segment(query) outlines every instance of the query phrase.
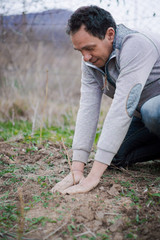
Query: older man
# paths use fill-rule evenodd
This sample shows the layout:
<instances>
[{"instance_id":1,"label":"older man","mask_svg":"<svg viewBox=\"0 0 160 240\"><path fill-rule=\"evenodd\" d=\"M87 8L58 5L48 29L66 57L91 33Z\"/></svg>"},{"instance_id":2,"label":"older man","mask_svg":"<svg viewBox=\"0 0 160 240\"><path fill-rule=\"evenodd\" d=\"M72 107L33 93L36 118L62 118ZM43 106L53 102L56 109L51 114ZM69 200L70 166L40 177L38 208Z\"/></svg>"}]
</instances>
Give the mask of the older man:
<instances>
[{"instance_id":1,"label":"older man","mask_svg":"<svg viewBox=\"0 0 160 240\"><path fill-rule=\"evenodd\" d=\"M96 6L88 6L80 8L74 12L68 22L68 27L67 32L70 36L73 44L74 49L79 51L82 55L82 81L80 105L78 113L74 138L73 143L73 158L72 169L74 173L76 183L73 187L73 179L71 173L55 186L52 190L70 194L87 192L94 188L98 184L103 173L111 163L111 162L118 166L126 166L137 162L160 158L160 36L151 33L147 34L126 28L124 25L117 25L109 12ZM113 98L112 104L106 117L98 144L94 162L91 171L85 179L83 173L84 166L87 162L91 150L95 135L100 112L101 98L103 93Z\"/></svg>"}]
</instances>

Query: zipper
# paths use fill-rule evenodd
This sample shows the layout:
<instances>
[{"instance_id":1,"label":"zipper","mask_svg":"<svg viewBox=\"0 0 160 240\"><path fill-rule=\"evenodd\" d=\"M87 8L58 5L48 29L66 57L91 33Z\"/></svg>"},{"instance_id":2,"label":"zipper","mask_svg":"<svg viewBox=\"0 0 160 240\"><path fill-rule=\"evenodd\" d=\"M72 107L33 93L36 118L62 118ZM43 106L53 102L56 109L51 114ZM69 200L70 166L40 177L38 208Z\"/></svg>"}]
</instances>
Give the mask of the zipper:
<instances>
[{"instance_id":1,"label":"zipper","mask_svg":"<svg viewBox=\"0 0 160 240\"><path fill-rule=\"evenodd\" d=\"M115 81L113 79L110 75L108 71L108 69L106 75L107 75L110 83L115 89L116 85L115 87Z\"/></svg>"},{"instance_id":2,"label":"zipper","mask_svg":"<svg viewBox=\"0 0 160 240\"><path fill-rule=\"evenodd\" d=\"M107 76L106 72L105 72L99 68L94 65L90 64L92 63L86 62L85 63L86 65L97 70L102 73L103 77L103 87L101 86L99 82L98 82L102 90L104 90L105 86L106 86L105 83L109 81L107 81Z\"/></svg>"},{"instance_id":3,"label":"zipper","mask_svg":"<svg viewBox=\"0 0 160 240\"><path fill-rule=\"evenodd\" d=\"M109 63L111 59L115 57L115 53L113 52L112 51L112 55L105 65L105 72L99 68L94 65L90 64L92 63L86 62L85 63L86 65L97 70L102 73L103 77L103 88L100 84L102 90L106 89L105 88L106 86L107 90L109 90L108 81L115 89L115 84L110 75L107 69L107 71L106 71L108 63Z\"/></svg>"},{"instance_id":4,"label":"zipper","mask_svg":"<svg viewBox=\"0 0 160 240\"><path fill-rule=\"evenodd\" d=\"M108 91L109 89L107 76L106 72L103 77L104 79L103 83L104 82L102 89L103 91L106 87Z\"/></svg>"}]
</instances>

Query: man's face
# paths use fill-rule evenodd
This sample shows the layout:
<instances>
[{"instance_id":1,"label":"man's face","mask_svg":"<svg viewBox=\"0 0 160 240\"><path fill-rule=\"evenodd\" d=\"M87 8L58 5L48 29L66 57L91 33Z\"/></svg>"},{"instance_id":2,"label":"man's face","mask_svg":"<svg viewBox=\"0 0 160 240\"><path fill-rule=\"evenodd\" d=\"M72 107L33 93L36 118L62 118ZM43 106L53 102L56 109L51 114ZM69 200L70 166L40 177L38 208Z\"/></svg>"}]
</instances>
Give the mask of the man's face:
<instances>
[{"instance_id":1,"label":"man's face","mask_svg":"<svg viewBox=\"0 0 160 240\"><path fill-rule=\"evenodd\" d=\"M89 62L98 67L103 67L107 61L112 51L113 46L113 42L115 34L114 29L110 27L111 28L108 28L104 39L102 40L86 32L85 27L83 24L80 29L75 33L71 35L71 39L75 50L77 50L81 52L83 56L84 60L84 61Z\"/></svg>"}]
</instances>

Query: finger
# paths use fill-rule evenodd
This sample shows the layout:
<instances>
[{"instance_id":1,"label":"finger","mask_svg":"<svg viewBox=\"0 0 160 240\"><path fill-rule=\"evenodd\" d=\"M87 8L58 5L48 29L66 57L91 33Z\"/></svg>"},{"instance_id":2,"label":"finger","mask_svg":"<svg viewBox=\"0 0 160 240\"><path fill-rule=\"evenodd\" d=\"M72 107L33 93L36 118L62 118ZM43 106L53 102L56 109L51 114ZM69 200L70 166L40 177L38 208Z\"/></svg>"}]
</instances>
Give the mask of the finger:
<instances>
[{"instance_id":1,"label":"finger","mask_svg":"<svg viewBox=\"0 0 160 240\"><path fill-rule=\"evenodd\" d=\"M69 195L80 193L84 193L84 189L83 191L82 187L76 187L79 185L74 185L76 186L72 186L60 192L63 194L71 194Z\"/></svg>"},{"instance_id":2,"label":"finger","mask_svg":"<svg viewBox=\"0 0 160 240\"><path fill-rule=\"evenodd\" d=\"M72 186L73 184L73 178L71 174L67 176L63 179L63 180L56 184L51 190L52 194L53 193L57 191L61 192L66 189ZM80 183L78 182L84 179L84 178L83 174L80 178L76 179L76 183Z\"/></svg>"},{"instance_id":3,"label":"finger","mask_svg":"<svg viewBox=\"0 0 160 240\"><path fill-rule=\"evenodd\" d=\"M52 193L57 191L62 190L62 191L69 187L73 185L73 180L74 179L70 178L70 176L68 176L54 186L51 190Z\"/></svg>"},{"instance_id":4,"label":"finger","mask_svg":"<svg viewBox=\"0 0 160 240\"><path fill-rule=\"evenodd\" d=\"M85 193L91 190L92 188L93 187L89 188L84 186L85 185L78 184L74 186L72 186L60 192L63 194L68 194L73 195L71 194Z\"/></svg>"},{"instance_id":5,"label":"finger","mask_svg":"<svg viewBox=\"0 0 160 240\"><path fill-rule=\"evenodd\" d=\"M56 184L51 190L51 192L55 192L61 190L63 191L64 190L67 188L68 188L73 185L71 181L69 182L60 182L60 184Z\"/></svg>"},{"instance_id":6,"label":"finger","mask_svg":"<svg viewBox=\"0 0 160 240\"><path fill-rule=\"evenodd\" d=\"M83 178L80 183L74 186L72 186L60 192L63 194L70 194L70 195L74 194L83 193L89 192L90 190L94 188L98 185L99 181L96 181L92 183L88 183L86 180L86 178Z\"/></svg>"},{"instance_id":7,"label":"finger","mask_svg":"<svg viewBox=\"0 0 160 240\"><path fill-rule=\"evenodd\" d=\"M83 175L81 179L79 182L80 185L85 179L85 177Z\"/></svg>"}]
</instances>

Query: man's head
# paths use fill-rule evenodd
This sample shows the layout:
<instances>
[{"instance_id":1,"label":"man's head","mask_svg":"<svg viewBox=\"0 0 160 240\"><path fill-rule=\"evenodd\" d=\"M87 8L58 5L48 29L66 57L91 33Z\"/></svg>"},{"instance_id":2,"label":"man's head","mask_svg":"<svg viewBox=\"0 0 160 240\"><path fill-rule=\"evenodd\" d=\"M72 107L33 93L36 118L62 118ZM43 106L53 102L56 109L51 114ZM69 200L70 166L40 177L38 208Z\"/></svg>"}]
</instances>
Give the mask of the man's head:
<instances>
[{"instance_id":1,"label":"man's head","mask_svg":"<svg viewBox=\"0 0 160 240\"><path fill-rule=\"evenodd\" d=\"M110 13L101 8L94 6L88 6L86 7L82 7L76 10L72 15L68 21L67 33L71 36L72 43L75 49L80 51L84 57L84 61L88 61L99 67L103 67L108 59L113 47L113 42L115 34L116 28L116 24Z\"/></svg>"}]
</instances>

